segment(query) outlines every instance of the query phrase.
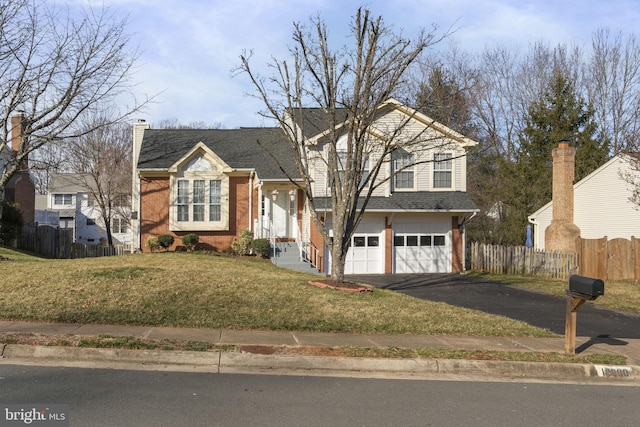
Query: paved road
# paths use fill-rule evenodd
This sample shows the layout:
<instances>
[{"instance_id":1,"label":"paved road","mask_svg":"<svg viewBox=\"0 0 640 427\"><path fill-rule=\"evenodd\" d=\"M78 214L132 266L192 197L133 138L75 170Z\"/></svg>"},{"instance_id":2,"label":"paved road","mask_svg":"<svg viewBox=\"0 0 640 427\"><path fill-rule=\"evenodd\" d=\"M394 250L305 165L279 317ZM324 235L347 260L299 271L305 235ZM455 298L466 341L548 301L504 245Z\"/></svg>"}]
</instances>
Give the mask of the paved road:
<instances>
[{"instance_id":1,"label":"paved road","mask_svg":"<svg viewBox=\"0 0 640 427\"><path fill-rule=\"evenodd\" d=\"M0 369L0 425L5 425L2 403L25 404L53 404L68 405L70 425L99 427L188 426L475 426L623 426L637 425L640 387L621 387L602 385L519 383L361 379L356 378L215 374L93 369L2 365Z\"/></svg>"},{"instance_id":2,"label":"paved road","mask_svg":"<svg viewBox=\"0 0 640 427\"><path fill-rule=\"evenodd\" d=\"M381 288L397 291L415 297L473 309L522 321L535 326L548 329L559 334L564 334L566 310L566 298L549 295L475 277L457 274L402 274L398 275L350 275L346 279L369 284ZM580 307L577 317L577 335L588 337L615 345L617 338L640 338L640 315L619 312L598 308L589 302Z\"/></svg>"}]
</instances>

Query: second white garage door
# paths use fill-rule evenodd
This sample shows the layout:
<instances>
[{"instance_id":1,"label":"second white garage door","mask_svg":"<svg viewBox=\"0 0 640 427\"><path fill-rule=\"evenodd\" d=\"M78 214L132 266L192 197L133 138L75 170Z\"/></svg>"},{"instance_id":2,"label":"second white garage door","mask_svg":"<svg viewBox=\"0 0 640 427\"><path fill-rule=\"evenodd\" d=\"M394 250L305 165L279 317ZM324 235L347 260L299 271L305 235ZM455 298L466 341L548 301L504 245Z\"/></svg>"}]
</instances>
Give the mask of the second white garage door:
<instances>
[{"instance_id":1,"label":"second white garage door","mask_svg":"<svg viewBox=\"0 0 640 427\"><path fill-rule=\"evenodd\" d=\"M424 220L420 222L394 222L394 237L393 241L395 258L395 273L444 273L451 272L451 265L450 218Z\"/></svg>"}]
</instances>

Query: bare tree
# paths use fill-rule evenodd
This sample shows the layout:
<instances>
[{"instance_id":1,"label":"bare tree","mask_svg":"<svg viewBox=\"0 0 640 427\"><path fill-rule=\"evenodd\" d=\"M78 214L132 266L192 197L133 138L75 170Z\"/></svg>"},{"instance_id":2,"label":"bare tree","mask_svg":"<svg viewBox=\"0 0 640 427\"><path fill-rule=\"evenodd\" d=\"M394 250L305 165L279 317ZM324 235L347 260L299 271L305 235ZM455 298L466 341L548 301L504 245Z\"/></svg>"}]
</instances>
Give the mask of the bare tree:
<instances>
[{"instance_id":1,"label":"bare tree","mask_svg":"<svg viewBox=\"0 0 640 427\"><path fill-rule=\"evenodd\" d=\"M300 187L305 192L311 216L329 248L332 257L331 278L336 281L343 281L344 265L351 238L359 223L373 191L389 178L384 176L392 152L419 146L427 137L425 133L411 134L406 127L415 113L413 109L403 120L383 129L377 121L380 107L404 84L405 74L427 48L441 41L448 33L437 37L435 27L431 33L422 32L413 41L393 32L383 22L381 17L373 18L368 10L359 8L352 22L351 29L354 45L331 51L326 26L320 17L311 18L309 29L299 23L294 24L292 58L290 62L273 58L271 65L276 73L267 79L255 74L250 66L250 55L242 54L240 70L249 76L266 108L261 114L266 118L275 120L283 130L294 153L298 173L304 182ZM327 207L318 202L313 191L313 171L317 161L323 163L328 173L328 186L331 214L331 227L321 219ZM322 133L323 154L309 147L306 137L312 133ZM322 111L321 128L309 129L309 124L315 122L308 115ZM393 173L398 173L420 162L425 162L426 156L417 155L414 162L408 163ZM371 134L382 135L382 138L370 138Z\"/></svg>"},{"instance_id":2,"label":"bare tree","mask_svg":"<svg viewBox=\"0 0 640 427\"><path fill-rule=\"evenodd\" d=\"M122 123L104 123L110 121L102 117L97 117L84 125L89 132L70 141L68 158L71 170L77 174L77 184L85 188L95 206L99 210L103 225L107 234L107 241L109 246L113 246L112 225L114 218L129 224L130 220L131 194L131 125Z\"/></svg>"},{"instance_id":3,"label":"bare tree","mask_svg":"<svg viewBox=\"0 0 640 427\"><path fill-rule=\"evenodd\" d=\"M31 153L44 146L58 144L66 138L77 137L94 129L78 126L82 118L114 105L116 98L122 103L124 95L131 95L130 73L138 54L136 49L130 47L130 36L126 33L127 21L117 19L109 9L86 9L80 19L72 18L67 10L44 0L7 0L0 5L0 131L0 153L7 153L12 148L8 161L4 162L0 175L0 198L7 183ZM10 117L22 112L21 134L18 140L12 141ZM115 112L108 122L119 121L146 103L138 104L134 98L131 105L124 111L110 110Z\"/></svg>"},{"instance_id":4,"label":"bare tree","mask_svg":"<svg viewBox=\"0 0 640 427\"><path fill-rule=\"evenodd\" d=\"M587 68L589 99L594 107L601 135L608 138L614 155L630 149L637 149L635 142L640 129L640 46L634 35L624 38L621 32L613 33L609 30L601 29L594 33L592 44L592 56Z\"/></svg>"},{"instance_id":5,"label":"bare tree","mask_svg":"<svg viewBox=\"0 0 640 427\"><path fill-rule=\"evenodd\" d=\"M161 119L153 128L158 129L223 129L224 127L222 123L218 122L211 124L209 124L203 121L192 121L186 124L180 122L176 117Z\"/></svg>"},{"instance_id":6,"label":"bare tree","mask_svg":"<svg viewBox=\"0 0 640 427\"><path fill-rule=\"evenodd\" d=\"M46 144L42 146L29 157L29 171L34 180L36 191L41 194L47 193L52 175L59 173L72 172L69 167L70 163L67 154L69 153L67 140L60 140L53 144Z\"/></svg>"}]
</instances>

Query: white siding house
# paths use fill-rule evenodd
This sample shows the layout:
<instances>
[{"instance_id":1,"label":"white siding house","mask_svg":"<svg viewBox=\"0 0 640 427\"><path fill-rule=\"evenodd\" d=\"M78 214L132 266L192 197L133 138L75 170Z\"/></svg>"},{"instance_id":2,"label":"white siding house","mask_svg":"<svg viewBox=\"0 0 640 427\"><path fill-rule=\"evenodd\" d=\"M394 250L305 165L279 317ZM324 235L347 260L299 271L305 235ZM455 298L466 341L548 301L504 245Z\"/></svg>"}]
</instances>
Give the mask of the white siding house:
<instances>
[{"instance_id":1,"label":"white siding house","mask_svg":"<svg viewBox=\"0 0 640 427\"><path fill-rule=\"evenodd\" d=\"M623 174L631 171L629 156L619 155L613 158L586 177L574 184L574 223L580 230L580 237L587 239L597 239L605 237L609 239L620 238L640 237L640 207L631 202L631 185L623 178ZM527 218L533 226L533 239L534 247L538 249L545 249L545 229L551 223L553 202L549 202Z\"/></svg>"},{"instance_id":2,"label":"white siding house","mask_svg":"<svg viewBox=\"0 0 640 427\"><path fill-rule=\"evenodd\" d=\"M80 175L68 173L70 174L54 174L51 179L47 196L47 213L57 212L59 218L58 227L72 229L74 242L84 244L99 244L101 239L106 239L107 235L99 208L96 205L86 184L87 180ZM129 221L116 215L112 220L111 229L114 244L127 244L131 242L131 232L129 226Z\"/></svg>"}]
</instances>

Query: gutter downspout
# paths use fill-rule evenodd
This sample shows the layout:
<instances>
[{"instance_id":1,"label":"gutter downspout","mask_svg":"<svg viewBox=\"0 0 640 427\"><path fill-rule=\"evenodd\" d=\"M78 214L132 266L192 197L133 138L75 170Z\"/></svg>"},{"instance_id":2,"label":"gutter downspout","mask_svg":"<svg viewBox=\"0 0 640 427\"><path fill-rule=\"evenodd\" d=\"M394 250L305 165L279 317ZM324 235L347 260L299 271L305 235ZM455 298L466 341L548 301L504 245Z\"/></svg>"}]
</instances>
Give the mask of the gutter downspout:
<instances>
[{"instance_id":1,"label":"gutter downspout","mask_svg":"<svg viewBox=\"0 0 640 427\"><path fill-rule=\"evenodd\" d=\"M259 202L258 211L258 223L259 237L264 238L264 218L262 213L264 212L263 186L261 181L258 185L258 198Z\"/></svg>"},{"instance_id":2,"label":"gutter downspout","mask_svg":"<svg viewBox=\"0 0 640 427\"><path fill-rule=\"evenodd\" d=\"M532 225L533 227L532 233L533 245L532 247L535 249L540 249L539 244L540 239L538 237L539 225L540 225L534 218L530 217L528 217L528 223Z\"/></svg>"},{"instance_id":3,"label":"gutter downspout","mask_svg":"<svg viewBox=\"0 0 640 427\"><path fill-rule=\"evenodd\" d=\"M256 171L252 171L251 170L248 184L249 186L249 207L248 230L253 232L255 236L255 231L253 225L253 219L252 217L253 211L252 207L253 203L253 183L255 172Z\"/></svg>"}]
</instances>

